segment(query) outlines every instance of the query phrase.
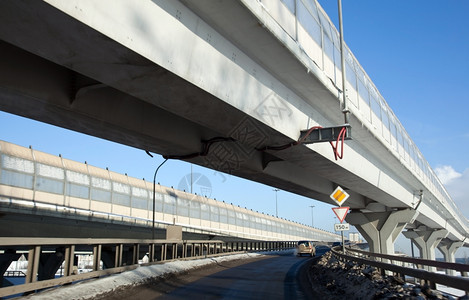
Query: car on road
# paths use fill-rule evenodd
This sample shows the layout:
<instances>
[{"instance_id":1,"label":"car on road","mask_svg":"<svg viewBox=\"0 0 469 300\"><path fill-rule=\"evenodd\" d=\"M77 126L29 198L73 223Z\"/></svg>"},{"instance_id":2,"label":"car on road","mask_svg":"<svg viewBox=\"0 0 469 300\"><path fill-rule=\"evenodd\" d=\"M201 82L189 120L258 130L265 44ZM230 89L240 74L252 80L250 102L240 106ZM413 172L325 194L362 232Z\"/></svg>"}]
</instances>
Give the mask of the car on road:
<instances>
[{"instance_id":1,"label":"car on road","mask_svg":"<svg viewBox=\"0 0 469 300\"><path fill-rule=\"evenodd\" d=\"M316 249L312 241L298 241L297 245L296 246L297 255L300 256L301 256L304 254L310 255L312 257L316 255Z\"/></svg>"},{"instance_id":2,"label":"car on road","mask_svg":"<svg viewBox=\"0 0 469 300\"><path fill-rule=\"evenodd\" d=\"M315 246L316 254L316 255L321 256L330 251L332 249L329 246L325 245L317 245Z\"/></svg>"}]
</instances>

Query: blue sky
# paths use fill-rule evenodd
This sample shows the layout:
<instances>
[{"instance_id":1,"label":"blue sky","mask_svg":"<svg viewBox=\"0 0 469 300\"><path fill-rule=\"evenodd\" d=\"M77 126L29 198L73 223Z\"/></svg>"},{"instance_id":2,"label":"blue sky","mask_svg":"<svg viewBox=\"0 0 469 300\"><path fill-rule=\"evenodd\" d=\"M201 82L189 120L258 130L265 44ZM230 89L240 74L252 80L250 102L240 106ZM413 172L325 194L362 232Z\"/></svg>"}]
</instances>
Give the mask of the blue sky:
<instances>
[{"instance_id":1,"label":"blue sky","mask_svg":"<svg viewBox=\"0 0 469 300\"><path fill-rule=\"evenodd\" d=\"M469 167L469 158L466 154L469 134L467 113L464 108L469 98L467 93L469 62L469 21L467 17L469 10L469 1L461 0L445 1L425 0L399 1L382 0L378 1L353 0L343 0L344 36L347 44L371 78L432 167L443 165L451 165L460 174ZM320 2L338 28L337 0L324 0Z\"/></svg>"},{"instance_id":2,"label":"blue sky","mask_svg":"<svg viewBox=\"0 0 469 300\"><path fill-rule=\"evenodd\" d=\"M401 122L430 165L434 169L465 216L469 218L469 207L467 199L469 192L469 158L467 150L469 146L469 120L465 107L469 100L467 91L469 76L469 20L466 15L469 11L469 1L461 0L444 1L428 0L382 0L378 1L360 0L342 0L345 41ZM337 0L324 0L319 1L338 29ZM409 252L409 240L399 236L396 249ZM468 253L467 248L458 251L457 255L462 256L464 252Z\"/></svg>"},{"instance_id":3,"label":"blue sky","mask_svg":"<svg viewBox=\"0 0 469 300\"><path fill-rule=\"evenodd\" d=\"M466 208L465 215L469 217L469 209L464 195L469 193L469 133L467 113L468 94L469 48L469 1L463 0L442 1L428 0L382 0L378 1L352 0L343 0L344 34L346 42L432 167L436 170L458 205ZM140 178L152 180L155 169L163 160L159 155L152 159L143 151L8 114L0 111L0 139L27 147L31 145L35 149L93 165ZM211 187L208 196L257 211L275 215L275 204L276 192L271 187L251 182L194 165L191 171L205 175ZM333 232L334 215L329 205L280 190L277 194L278 216L311 226L312 219L310 205L315 205L313 217L315 226ZM162 185L178 187L191 170L191 164L173 160L167 162L159 171L158 180ZM338 28L336 0L324 0L320 2ZM400 238L396 249L408 252L409 241ZM196 184L194 193L201 187Z\"/></svg>"}]
</instances>

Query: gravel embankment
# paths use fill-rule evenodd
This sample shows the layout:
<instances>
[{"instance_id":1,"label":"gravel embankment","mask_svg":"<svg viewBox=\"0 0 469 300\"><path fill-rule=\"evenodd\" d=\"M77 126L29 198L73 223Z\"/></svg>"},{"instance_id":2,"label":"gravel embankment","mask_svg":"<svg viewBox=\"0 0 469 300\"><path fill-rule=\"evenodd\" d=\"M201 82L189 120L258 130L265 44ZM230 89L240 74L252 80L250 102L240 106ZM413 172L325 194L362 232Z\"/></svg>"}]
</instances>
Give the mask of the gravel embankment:
<instances>
[{"instance_id":1,"label":"gravel embankment","mask_svg":"<svg viewBox=\"0 0 469 300\"><path fill-rule=\"evenodd\" d=\"M317 260L316 264L312 265L310 271L311 282L313 290L321 294L321 299L346 299L348 300L359 299L458 299L431 289L427 286L416 285L405 283L399 278L391 276L382 276L376 268L364 265L360 265L350 262L345 263L337 260L330 251ZM469 299L467 296L458 298L461 299Z\"/></svg>"}]
</instances>

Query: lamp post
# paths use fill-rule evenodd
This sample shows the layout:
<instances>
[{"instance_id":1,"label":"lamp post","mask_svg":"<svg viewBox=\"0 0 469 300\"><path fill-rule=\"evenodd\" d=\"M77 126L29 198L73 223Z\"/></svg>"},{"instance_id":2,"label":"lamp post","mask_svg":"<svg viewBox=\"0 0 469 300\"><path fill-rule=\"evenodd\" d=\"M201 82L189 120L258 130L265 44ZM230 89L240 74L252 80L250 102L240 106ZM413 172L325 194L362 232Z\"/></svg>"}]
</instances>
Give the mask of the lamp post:
<instances>
[{"instance_id":1,"label":"lamp post","mask_svg":"<svg viewBox=\"0 0 469 300\"><path fill-rule=\"evenodd\" d=\"M340 44L341 59L342 77L342 109L344 116L345 123L348 124L349 122L349 115L348 117L349 112L347 104L346 91L346 71L344 47L344 43L342 13L342 1L338 0L338 6L339 22Z\"/></svg>"},{"instance_id":2,"label":"lamp post","mask_svg":"<svg viewBox=\"0 0 469 300\"><path fill-rule=\"evenodd\" d=\"M278 206L277 195L277 191L278 193L279 189L274 189L274 190L276 193L275 192L276 198L275 197L276 201L276 216L278 219Z\"/></svg>"},{"instance_id":3,"label":"lamp post","mask_svg":"<svg viewBox=\"0 0 469 300\"><path fill-rule=\"evenodd\" d=\"M155 192L156 186L156 179L157 173L160 168L168 159L165 159L157 168L155 171L153 181L153 198L152 221L152 240L156 239L155 238L155 196L156 190Z\"/></svg>"},{"instance_id":4,"label":"lamp post","mask_svg":"<svg viewBox=\"0 0 469 300\"><path fill-rule=\"evenodd\" d=\"M312 207L311 208L312 220L311 218L312 222L312 227L314 227L314 223L313 210L315 206L314 205L312 205L308 207Z\"/></svg>"},{"instance_id":5,"label":"lamp post","mask_svg":"<svg viewBox=\"0 0 469 300\"><path fill-rule=\"evenodd\" d=\"M152 197L153 202L152 213L152 240L156 239L155 238L155 204L156 184L156 179L157 173L160 168L168 159L165 159L156 169L154 174L153 183L153 199ZM145 151L149 156L153 158L153 154L152 156L148 151Z\"/></svg>"}]
</instances>

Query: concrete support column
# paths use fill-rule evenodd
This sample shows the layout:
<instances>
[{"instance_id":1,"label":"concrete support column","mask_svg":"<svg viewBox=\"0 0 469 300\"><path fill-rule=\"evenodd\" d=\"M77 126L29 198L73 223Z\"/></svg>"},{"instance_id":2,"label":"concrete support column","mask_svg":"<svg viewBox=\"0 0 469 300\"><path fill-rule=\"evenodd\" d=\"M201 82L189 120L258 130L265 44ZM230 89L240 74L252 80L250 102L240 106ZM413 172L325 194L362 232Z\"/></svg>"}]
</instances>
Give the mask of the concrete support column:
<instances>
[{"instance_id":1,"label":"concrete support column","mask_svg":"<svg viewBox=\"0 0 469 300\"><path fill-rule=\"evenodd\" d=\"M371 252L386 254L394 254L394 243L397 237L401 232L407 223L412 223L418 215L417 211L410 209L403 209L405 210L364 213L362 212L352 212L347 215L346 221L357 228L357 229L368 242Z\"/></svg>"},{"instance_id":2,"label":"concrete support column","mask_svg":"<svg viewBox=\"0 0 469 300\"><path fill-rule=\"evenodd\" d=\"M41 253L40 256L38 274L38 280L41 281L41 280L54 279L56 273L62 264L64 260L65 256L65 251L63 248L59 248L53 253Z\"/></svg>"},{"instance_id":3,"label":"concrete support column","mask_svg":"<svg viewBox=\"0 0 469 300\"><path fill-rule=\"evenodd\" d=\"M442 239L448 235L448 231L445 229L441 229L437 230L431 230L419 231L409 230L403 233L407 238L411 238L419 249L421 258L431 260L435 260L435 249ZM434 272L437 268L432 267L428 270Z\"/></svg>"},{"instance_id":4,"label":"concrete support column","mask_svg":"<svg viewBox=\"0 0 469 300\"><path fill-rule=\"evenodd\" d=\"M437 246L439 250L443 253L445 261L448 262L455 263L455 253L464 243L460 241L460 242L449 241L447 240L442 240ZM447 270L446 273L448 275L457 276L456 271L452 270Z\"/></svg>"},{"instance_id":5,"label":"concrete support column","mask_svg":"<svg viewBox=\"0 0 469 300\"><path fill-rule=\"evenodd\" d=\"M2 254L0 254L0 288L2 287L3 283L3 278L4 274L10 265L13 261L17 261L21 256L21 254L16 253L16 251L12 249L8 249Z\"/></svg>"}]
</instances>

